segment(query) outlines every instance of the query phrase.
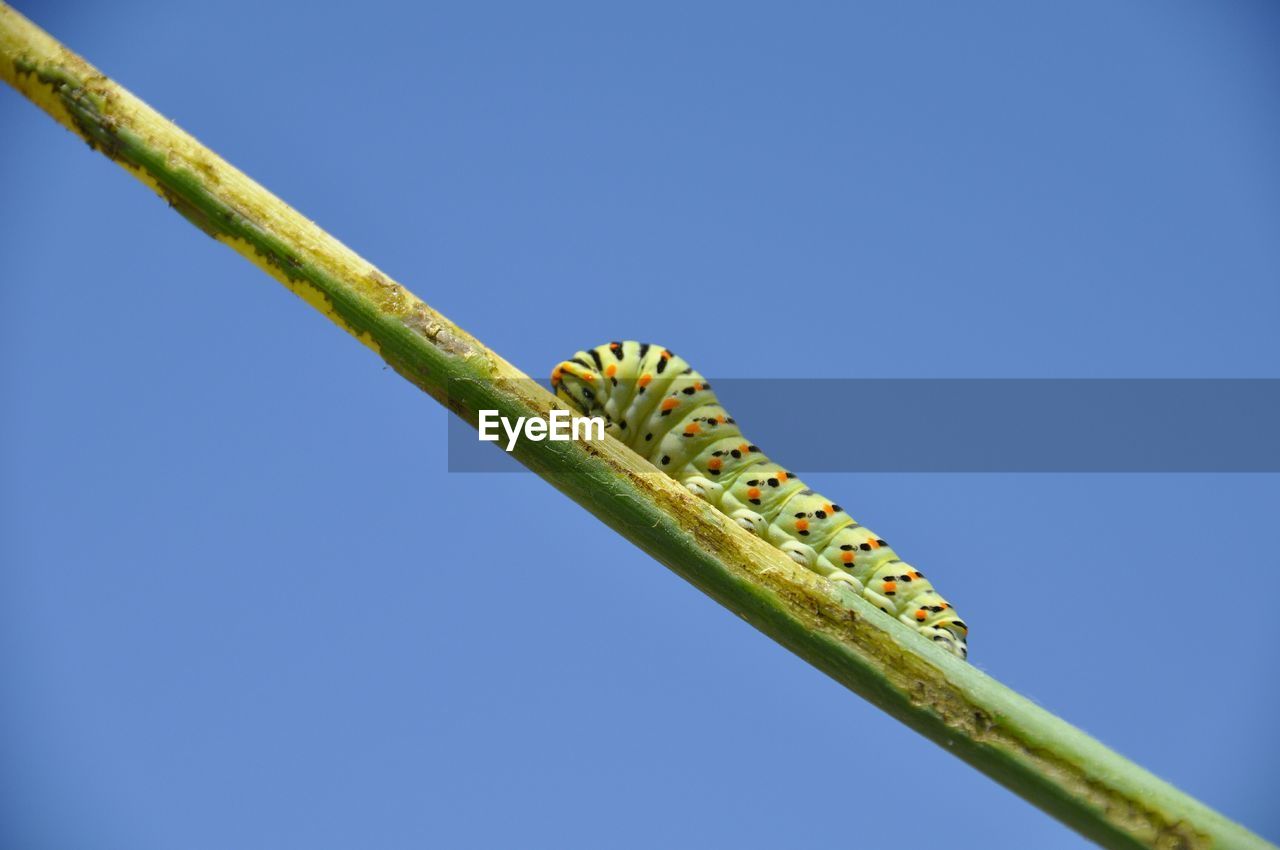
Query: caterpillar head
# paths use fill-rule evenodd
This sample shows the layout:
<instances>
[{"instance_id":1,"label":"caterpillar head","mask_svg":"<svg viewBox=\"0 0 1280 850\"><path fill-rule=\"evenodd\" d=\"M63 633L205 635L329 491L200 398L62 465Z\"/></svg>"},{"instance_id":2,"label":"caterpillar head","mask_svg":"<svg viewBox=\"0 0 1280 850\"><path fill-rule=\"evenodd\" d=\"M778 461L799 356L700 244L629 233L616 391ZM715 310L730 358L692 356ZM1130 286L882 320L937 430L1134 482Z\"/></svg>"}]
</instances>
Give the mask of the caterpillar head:
<instances>
[{"instance_id":1,"label":"caterpillar head","mask_svg":"<svg viewBox=\"0 0 1280 850\"><path fill-rule=\"evenodd\" d=\"M584 365L576 359L558 364L551 374L551 386L557 397L579 412L588 415L602 411L609 391L597 371Z\"/></svg>"}]
</instances>

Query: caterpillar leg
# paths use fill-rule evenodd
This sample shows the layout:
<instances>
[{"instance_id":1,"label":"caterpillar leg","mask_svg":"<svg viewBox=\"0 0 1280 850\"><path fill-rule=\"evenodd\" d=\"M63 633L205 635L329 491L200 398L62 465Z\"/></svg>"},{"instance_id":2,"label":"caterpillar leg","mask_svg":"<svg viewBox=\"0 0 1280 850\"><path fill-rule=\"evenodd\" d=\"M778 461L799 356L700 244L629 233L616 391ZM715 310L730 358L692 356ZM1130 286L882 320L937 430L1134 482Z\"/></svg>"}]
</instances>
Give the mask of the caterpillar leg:
<instances>
[{"instance_id":1,"label":"caterpillar leg","mask_svg":"<svg viewBox=\"0 0 1280 850\"><path fill-rule=\"evenodd\" d=\"M860 595L864 595L865 587L859 579L850 573L842 569L834 568L827 570L819 563L815 568L818 572L822 574L830 581L847 585Z\"/></svg>"},{"instance_id":2,"label":"caterpillar leg","mask_svg":"<svg viewBox=\"0 0 1280 850\"><path fill-rule=\"evenodd\" d=\"M764 538L767 524L760 514L750 510L739 508L727 514L744 529L757 536Z\"/></svg>"},{"instance_id":3,"label":"caterpillar leg","mask_svg":"<svg viewBox=\"0 0 1280 850\"><path fill-rule=\"evenodd\" d=\"M786 554L797 563L807 568L814 569L816 562L816 554L812 548L797 541L788 539L782 542L775 542L775 546Z\"/></svg>"},{"instance_id":4,"label":"caterpillar leg","mask_svg":"<svg viewBox=\"0 0 1280 850\"><path fill-rule=\"evenodd\" d=\"M919 632L927 638L939 644L945 649L962 659L967 658L967 644L964 638L950 630L939 626L925 626L919 628Z\"/></svg>"},{"instance_id":5,"label":"caterpillar leg","mask_svg":"<svg viewBox=\"0 0 1280 850\"><path fill-rule=\"evenodd\" d=\"M865 599L883 611L891 616L896 616L896 609L894 603L883 595L875 590L871 586L867 586L862 589L862 594Z\"/></svg>"},{"instance_id":6,"label":"caterpillar leg","mask_svg":"<svg viewBox=\"0 0 1280 850\"><path fill-rule=\"evenodd\" d=\"M700 475L690 475L680 482L696 496L714 505L719 502L719 495L724 490L723 486Z\"/></svg>"}]
</instances>

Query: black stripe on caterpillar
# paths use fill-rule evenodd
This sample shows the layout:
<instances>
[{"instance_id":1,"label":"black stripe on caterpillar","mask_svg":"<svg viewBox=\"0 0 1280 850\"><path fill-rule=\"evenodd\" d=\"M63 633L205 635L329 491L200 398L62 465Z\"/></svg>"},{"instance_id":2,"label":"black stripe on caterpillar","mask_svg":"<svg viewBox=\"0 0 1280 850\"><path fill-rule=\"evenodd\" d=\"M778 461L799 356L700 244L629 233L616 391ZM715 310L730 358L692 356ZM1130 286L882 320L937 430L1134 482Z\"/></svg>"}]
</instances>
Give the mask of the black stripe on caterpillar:
<instances>
[{"instance_id":1,"label":"black stripe on caterpillar","mask_svg":"<svg viewBox=\"0 0 1280 850\"><path fill-rule=\"evenodd\" d=\"M721 407L709 383L684 360L661 346L628 341L608 343L576 354L553 369L550 382L558 397L583 414L604 417L612 434L749 531L769 541L799 563L833 580L848 583L867 600L962 658L967 657L967 626L920 572L901 560L886 542L851 518L842 507L817 493L743 437L734 419Z\"/></svg>"}]
</instances>

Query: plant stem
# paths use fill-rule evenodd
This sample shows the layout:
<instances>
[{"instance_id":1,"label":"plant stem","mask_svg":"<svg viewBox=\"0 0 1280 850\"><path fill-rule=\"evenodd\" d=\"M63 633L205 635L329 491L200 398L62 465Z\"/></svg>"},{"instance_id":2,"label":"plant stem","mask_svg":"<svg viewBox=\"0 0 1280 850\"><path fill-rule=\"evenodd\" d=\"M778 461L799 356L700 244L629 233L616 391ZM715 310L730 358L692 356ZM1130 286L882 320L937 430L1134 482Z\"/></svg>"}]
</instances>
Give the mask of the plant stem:
<instances>
[{"instance_id":1,"label":"plant stem","mask_svg":"<svg viewBox=\"0 0 1280 850\"><path fill-rule=\"evenodd\" d=\"M525 442L518 443L515 457L662 563L787 648L893 716L1102 846L1118 848L1266 848L1269 843L1159 779L880 612L852 592L798 566L773 547L751 536L618 443ZM400 374L474 425L478 409L492 409L507 417L544 416L559 403L520 371L14 11L0 2L0 76L51 116L149 186L196 226L248 258L378 354Z\"/></svg>"}]
</instances>

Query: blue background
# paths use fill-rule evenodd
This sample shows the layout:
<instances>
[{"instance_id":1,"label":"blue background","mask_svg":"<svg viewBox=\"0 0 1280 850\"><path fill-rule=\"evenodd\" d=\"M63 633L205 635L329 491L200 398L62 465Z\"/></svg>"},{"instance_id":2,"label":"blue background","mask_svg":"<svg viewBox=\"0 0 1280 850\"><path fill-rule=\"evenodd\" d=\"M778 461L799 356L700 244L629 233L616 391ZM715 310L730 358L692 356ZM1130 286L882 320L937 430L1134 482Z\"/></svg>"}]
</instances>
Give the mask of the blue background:
<instances>
[{"instance_id":1,"label":"blue background","mask_svg":"<svg viewBox=\"0 0 1280 850\"><path fill-rule=\"evenodd\" d=\"M909 840L981 848L1080 847L1076 835L828 680L692 589L533 476L447 474L444 412L260 271L184 222L148 191L7 89L1 94L0 371L4 400L0 521L0 831L4 848L688 847L887 846ZM1266 3L1081 3L1056 11L1020 3L791 6L398 5L237 2L26 2L19 9L517 364L538 377L577 347L631 336L671 345L711 377L1277 376L1280 234L1280 22ZM1280 840L1275 607L1277 475L866 475L810 476L937 579L971 624L978 666L1264 836Z\"/></svg>"}]
</instances>

